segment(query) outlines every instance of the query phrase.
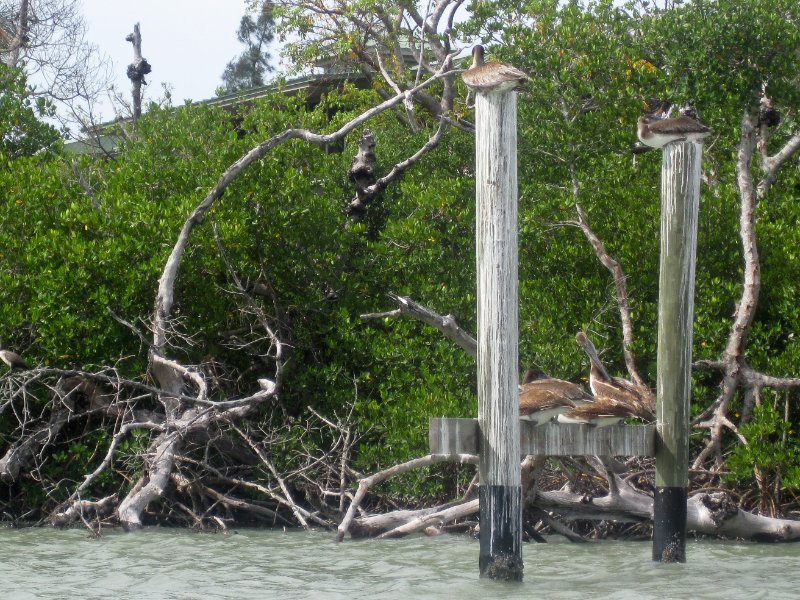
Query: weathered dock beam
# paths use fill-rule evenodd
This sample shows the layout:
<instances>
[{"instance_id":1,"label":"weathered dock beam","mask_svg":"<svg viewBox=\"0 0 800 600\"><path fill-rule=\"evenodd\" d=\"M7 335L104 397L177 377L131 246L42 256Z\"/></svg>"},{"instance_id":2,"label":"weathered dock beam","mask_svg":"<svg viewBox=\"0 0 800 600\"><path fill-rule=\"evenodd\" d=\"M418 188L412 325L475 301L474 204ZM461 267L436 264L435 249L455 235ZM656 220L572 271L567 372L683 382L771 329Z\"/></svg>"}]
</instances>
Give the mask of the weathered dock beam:
<instances>
[{"instance_id":1,"label":"weathered dock beam","mask_svg":"<svg viewBox=\"0 0 800 600\"><path fill-rule=\"evenodd\" d=\"M654 507L653 560L667 562L685 562L689 449L688 440L690 398L696 252L702 144L686 141L667 144L663 147L661 197L661 229L657 369L657 412L656 463Z\"/></svg>"},{"instance_id":2,"label":"weathered dock beam","mask_svg":"<svg viewBox=\"0 0 800 600\"><path fill-rule=\"evenodd\" d=\"M655 456L655 425L620 425L603 427L581 424L551 423L539 426L527 421L520 421L520 455L561 456L597 455L604 456ZM480 432L477 418L431 418L429 428L429 445L431 454L447 455L455 457L465 454L477 454L480 449Z\"/></svg>"}]
</instances>

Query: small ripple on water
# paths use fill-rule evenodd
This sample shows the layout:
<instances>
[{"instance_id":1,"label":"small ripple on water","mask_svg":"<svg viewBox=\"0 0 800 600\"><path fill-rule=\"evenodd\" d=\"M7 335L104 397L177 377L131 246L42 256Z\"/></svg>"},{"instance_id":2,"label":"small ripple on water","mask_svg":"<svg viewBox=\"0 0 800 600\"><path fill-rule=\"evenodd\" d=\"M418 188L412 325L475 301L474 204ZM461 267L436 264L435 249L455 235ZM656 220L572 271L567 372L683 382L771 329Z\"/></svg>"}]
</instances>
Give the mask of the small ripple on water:
<instances>
[{"instance_id":1,"label":"small ripple on water","mask_svg":"<svg viewBox=\"0 0 800 600\"><path fill-rule=\"evenodd\" d=\"M525 580L521 585L479 579L477 575L478 543L467 538L446 536L333 543L331 533L242 530L237 534L200 534L186 531L153 528L134 534L108 532L100 540L88 539L83 530L0 530L0 595L7 600L114 599L125 600L279 598L288 600L304 598L326 599L441 598L465 600L501 597L505 600L536 597L552 599L595 598L626 600L683 598L778 599L797 597L799 546L725 543L689 543L686 565L653 564L650 543L615 542L575 545L565 543L531 544L524 546Z\"/></svg>"}]
</instances>

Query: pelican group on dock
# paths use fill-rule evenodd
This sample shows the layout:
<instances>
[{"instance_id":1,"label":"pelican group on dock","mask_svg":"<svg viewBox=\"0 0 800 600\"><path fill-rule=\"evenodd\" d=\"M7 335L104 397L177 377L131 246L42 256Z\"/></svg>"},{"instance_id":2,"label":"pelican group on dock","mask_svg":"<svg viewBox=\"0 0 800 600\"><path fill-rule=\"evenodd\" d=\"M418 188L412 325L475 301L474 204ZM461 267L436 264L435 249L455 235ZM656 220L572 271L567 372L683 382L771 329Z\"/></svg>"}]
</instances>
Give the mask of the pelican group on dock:
<instances>
[{"instance_id":1,"label":"pelican group on dock","mask_svg":"<svg viewBox=\"0 0 800 600\"><path fill-rule=\"evenodd\" d=\"M637 418L649 423L655 419L655 397L651 390L643 385L610 375L600 359L595 347L583 331L576 334L576 341L586 354L590 362L589 382L590 394L579 384L560 379L550 377L537 368L531 368L525 374L519 389L519 418L540 425L551 422L586 424L599 427L616 424L628 418Z\"/></svg>"}]
</instances>

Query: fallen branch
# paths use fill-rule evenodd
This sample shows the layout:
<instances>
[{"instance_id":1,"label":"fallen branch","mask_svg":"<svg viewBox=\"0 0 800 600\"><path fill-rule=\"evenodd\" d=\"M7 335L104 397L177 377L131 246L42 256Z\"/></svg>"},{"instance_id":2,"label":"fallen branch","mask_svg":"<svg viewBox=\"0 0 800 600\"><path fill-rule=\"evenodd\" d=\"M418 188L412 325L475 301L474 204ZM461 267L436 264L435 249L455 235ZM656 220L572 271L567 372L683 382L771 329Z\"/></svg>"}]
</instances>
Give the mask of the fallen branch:
<instances>
[{"instance_id":1,"label":"fallen branch","mask_svg":"<svg viewBox=\"0 0 800 600\"><path fill-rule=\"evenodd\" d=\"M284 479L280 475L272 462L260 446L254 443L254 441L239 428L233 425L233 428L260 458L261 462L265 465L277 482L283 494L282 504L286 505L292 512L297 520L304 529L310 529L306 518L312 516L308 512L297 504Z\"/></svg>"},{"instance_id":2,"label":"fallen branch","mask_svg":"<svg viewBox=\"0 0 800 600\"><path fill-rule=\"evenodd\" d=\"M173 481L179 489L184 490L192 489L211 498L216 502L221 504L227 508L244 511L272 521L281 520L288 524L288 522L281 518L277 512L266 507L240 499L234 498L229 495L220 492L209 486L204 485L195 479L190 479L178 473L173 473L171 477Z\"/></svg>"},{"instance_id":3,"label":"fallen branch","mask_svg":"<svg viewBox=\"0 0 800 600\"><path fill-rule=\"evenodd\" d=\"M136 429L148 429L152 430L163 431L164 423L148 422L132 422L122 425L114 436L103 460L92 473L87 474L82 482L68 500L69 501L73 500L110 466L119 445L130 432Z\"/></svg>"},{"instance_id":4,"label":"fallen branch","mask_svg":"<svg viewBox=\"0 0 800 600\"><path fill-rule=\"evenodd\" d=\"M117 501L117 495L113 494L96 501L83 500L79 499L71 503L65 510L55 513L48 519L51 525L58 527L62 527L70 524L78 519L86 521L91 520L101 520L111 515L116 507Z\"/></svg>"},{"instance_id":5,"label":"fallen branch","mask_svg":"<svg viewBox=\"0 0 800 600\"><path fill-rule=\"evenodd\" d=\"M175 431L163 434L151 445L146 474L122 501L119 506L117 511L121 526L127 531L140 529L142 525L141 515L150 502L161 496L169 483L176 454L180 451L183 445L182 435Z\"/></svg>"},{"instance_id":6,"label":"fallen branch","mask_svg":"<svg viewBox=\"0 0 800 600\"><path fill-rule=\"evenodd\" d=\"M391 467L360 480L357 491L344 518L338 528L335 540L341 542L351 526L356 511L369 489L383 481L400 473L446 461L458 462L462 464L477 464L478 457L474 455L462 455L456 458L446 455L428 455Z\"/></svg>"},{"instance_id":7,"label":"fallen branch","mask_svg":"<svg viewBox=\"0 0 800 600\"><path fill-rule=\"evenodd\" d=\"M55 442L60 431L68 421L75 407L69 399L56 399L52 400L54 405L48 422L37 430L31 433L25 433L19 442L13 444L0 459L0 479L7 483L16 480L22 470L28 468L43 448Z\"/></svg>"},{"instance_id":8,"label":"fallen branch","mask_svg":"<svg viewBox=\"0 0 800 600\"><path fill-rule=\"evenodd\" d=\"M458 519L477 514L479 511L479 499L469 500L422 516L414 518L403 524L387 531L377 536L380 539L402 537L425 529L430 526L441 527Z\"/></svg>"}]
</instances>

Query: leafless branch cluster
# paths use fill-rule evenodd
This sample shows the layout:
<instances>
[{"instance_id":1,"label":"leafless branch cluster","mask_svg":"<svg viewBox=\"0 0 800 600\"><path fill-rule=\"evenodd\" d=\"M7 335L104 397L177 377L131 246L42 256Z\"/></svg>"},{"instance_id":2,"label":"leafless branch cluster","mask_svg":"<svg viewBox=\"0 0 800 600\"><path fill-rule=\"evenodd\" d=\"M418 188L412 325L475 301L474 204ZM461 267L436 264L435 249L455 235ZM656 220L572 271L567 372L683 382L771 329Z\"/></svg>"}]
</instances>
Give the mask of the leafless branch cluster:
<instances>
[{"instance_id":1,"label":"leafless branch cluster","mask_svg":"<svg viewBox=\"0 0 800 600\"><path fill-rule=\"evenodd\" d=\"M1 0L0 5L0 58L10 67L24 66L31 80L36 86L37 92L55 101L62 110L57 114L67 125L76 124L83 126L89 124L98 102L106 92L110 79L109 62L97 47L87 41L86 35L87 29L78 0Z\"/></svg>"},{"instance_id":2,"label":"leafless branch cluster","mask_svg":"<svg viewBox=\"0 0 800 600\"><path fill-rule=\"evenodd\" d=\"M414 3L371 4L360 7L341 0L308 1L302 0L280 0L273 3L283 18L281 22L286 31L302 30L297 42L288 43L288 50L297 64L307 66L323 65L330 70L347 71L359 70L382 79L388 88L378 90L385 98L412 90L425 78L437 72L449 70L453 59L461 50L455 41L454 24L463 0L432 0L426 3L423 14ZM453 110L456 94L456 83L453 74L442 79L443 89L439 96L423 92L405 94L403 101L407 121L412 130L419 128L419 121L415 113L414 102L439 119ZM340 40L349 40L349 46L343 53ZM338 57L338 64L330 65L331 57Z\"/></svg>"}]
</instances>

